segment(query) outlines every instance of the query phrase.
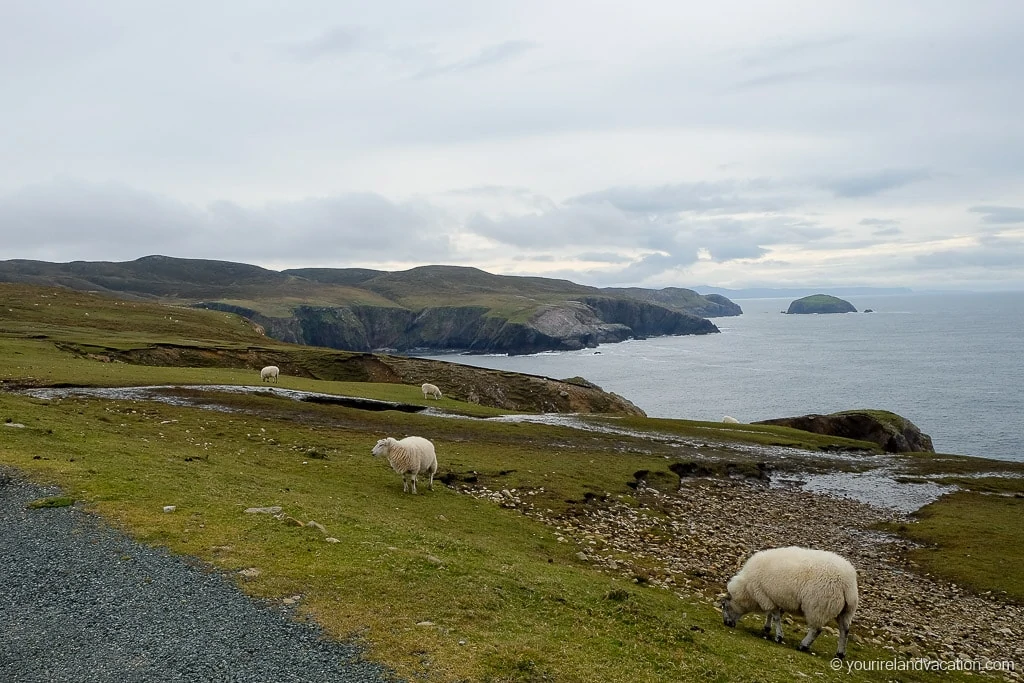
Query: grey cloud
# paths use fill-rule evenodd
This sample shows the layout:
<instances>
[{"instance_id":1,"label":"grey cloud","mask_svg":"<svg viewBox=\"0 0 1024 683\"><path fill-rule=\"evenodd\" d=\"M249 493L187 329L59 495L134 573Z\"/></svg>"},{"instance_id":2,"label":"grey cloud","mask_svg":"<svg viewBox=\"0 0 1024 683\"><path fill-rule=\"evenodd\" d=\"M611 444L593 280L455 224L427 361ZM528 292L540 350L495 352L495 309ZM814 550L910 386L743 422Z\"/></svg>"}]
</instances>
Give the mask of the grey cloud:
<instances>
[{"instance_id":1,"label":"grey cloud","mask_svg":"<svg viewBox=\"0 0 1024 683\"><path fill-rule=\"evenodd\" d=\"M988 269L1007 269L1019 271L1024 260L1024 242L1017 240L996 240L970 248L939 251L915 257L915 263L923 268L948 270L974 267Z\"/></svg>"},{"instance_id":2,"label":"grey cloud","mask_svg":"<svg viewBox=\"0 0 1024 683\"><path fill-rule=\"evenodd\" d=\"M83 183L66 178L49 183L30 186L0 197L0 225L5 236L4 250L13 256L24 254L43 259L64 259L72 253L75 259L127 259L158 251L177 250L201 229L204 218L202 212L169 198L138 191L122 185Z\"/></svg>"},{"instance_id":3,"label":"grey cloud","mask_svg":"<svg viewBox=\"0 0 1024 683\"><path fill-rule=\"evenodd\" d=\"M349 53L353 51L358 45L360 40L360 30L354 27L346 26L338 26L330 29L313 39L293 42L287 45L287 51L294 57L303 61L310 61L326 57Z\"/></svg>"},{"instance_id":4,"label":"grey cloud","mask_svg":"<svg viewBox=\"0 0 1024 683\"><path fill-rule=\"evenodd\" d=\"M539 44L529 41L513 40L485 47L477 55L456 64L457 70L467 70L479 68L502 62L534 49Z\"/></svg>"},{"instance_id":5,"label":"grey cloud","mask_svg":"<svg viewBox=\"0 0 1024 683\"><path fill-rule=\"evenodd\" d=\"M608 245L625 246L635 244L638 222L615 208L606 205L557 207L552 210L523 215L505 216L496 219L480 214L473 215L467 222L468 230L513 246L529 248L546 248L556 245L591 245L597 243Z\"/></svg>"},{"instance_id":6,"label":"grey cloud","mask_svg":"<svg viewBox=\"0 0 1024 683\"><path fill-rule=\"evenodd\" d=\"M396 260L441 262L449 258L452 252L443 212L422 202L394 202L373 193L357 193L249 207L226 201L213 202L206 207L194 207L157 195L122 186L63 181L28 188L0 198L0 223L6 237L5 251L12 257L61 258L55 254L74 254L74 259L125 260L153 253L203 258L273 262L285 260L295 263L360 263Z\"/></svg>"},{"instance_id":7,"label":"grey cloud","mask_svg":"<svg viewBox=\"0 0 1024 683\"><path fill-rule=\"evenodd\" d=\"M804 69L800 70L783 71L750 77L733 83L730 89L737 90L742 90L761 87L805 82L809 80L824 80L830 76L830 72L825 69Z\"/></svg>"},{"instance_id":8,"label":"grey cloud","mask_svg":"<svg viewBox=\"0 0 1024 683\"><path fill-rule=\"evenodd\" d=\"M1007 224L1024 223L1024 208L1008 206L983 205L971 207L969 212L982 214L982 222L992 224Z\"/></svg>"},{"instance_id":9,"label":"grey cloud","mask_svg":"<svg viewBox=\"0 0 1024 683\"><path fill-rule=\"evenodd\" d=\"M728 210L779 211L794 204L795 200L777 194L764 196L764 192L775 190L774 184L769 180L679 183L650 187L614 187L574 197L566 202L572 204L596 204L606 202L623 211L642 214L690 211L705 212Z\"/></svg>"},{"instance_id":10,"label":"grey cloud","mask_svg":"<svg viewBox=\"0 0 1024 683\"><path fill-rule=\"evenodd\" d=\"M327 197L275 203L254 209L224 202L211 206L216 232L222 235L232 235L239 239L232 248L234 253L248 254L252 258L282 258L326 262L386 261L391 260L434 261L448 258L451 252L450 237L443 231L441 214L432 206L415 202L397 203L373 193L349 193Z\"/></svg>"},{"instance_id":11,"label":"grey cloud","mask_svg":"<svg viewBox=\"0 0 1024 683\"><path fill-rule=\"evenodd\" d=\"M513 59L525 53L538 47L538 44L530 41L516 40L510 40L484 47L472 56L452 62L430 66L419 71L413 78L423 79L449 73L467 72L499 64Z\"/></svg>"},{"instance_id":12,"label":"grey cloud","mask_svg":"<svg viewBox=\"0 0 1024 683\"><path fill-rule=\"evenodd\" d=\"M756 259L768 253L768 250L755 244L736 244L722 243L708 249L714 261L727 261L743 259Z\"/></svg>"},{"instance_id":13,"label":"grey cloud","mask_svg":"<svg viewBox=\"0 0 1024 683\"><path fill-rule=\"evenodd\" d=\"M715 260L757 257L762 254L764 245L784 243L811 243L836 235L836 230L805 219L781 215L747 218L720 217L704 220L626 211L607 203L576 202L529 214L494 218L478 214L470 218L466 225L470 231L515 247L535 249L561 247L584 247L591 251L596 246L608 248L639 248L675 254L694 253L701 248L709 250Z\"/></svg>"},{"instance_id":14,"label":"grey cloud","mask_svg":"<svg viewBox=\"0 0 1024 683\"><path fill-rule=\"evenodd\" d=\"M885 169L874 173L836 178L821 183L822 187L829 190L839 197L850 198L856 198L872 196L877 194L931 178L932 174L924 169Z\"/></svg>"},{"instance_id":15,"label":"grey cloud","mask_svg":"<svg viewBox=\"0 0 1024 683\"><path fill-rule=\"evenodd\" d=\"M441 196L460 198L491 200L512 200L524 206L530 207L536 210L552 210L556 205L550 198L526 188L494 185L485 185L451 190L444 192Z\"/></svg>"},{"instance_id":16,"label":"grey cloud","mask_svg":"<svg viewBox=\"0 0 1024 683\"><path fill-rule=\"evenodd\" d=\"M651 254L646 256L613 274L611 278L618 282L644 282L680 265L689 265L697 261L698 253L695 251L677 255Z\"/></svg>"},{"instance_id":17,"label":"grey cloud","mask_svg":"<svg viewBox=\"0 0 1024 683\"><path fill-rule=\"evenodd\" d=\"M801 62L806 61L811 56L841 45L853 42L856 36L848 34L843 34L824 38L766 42L747 51L740 61L743 66L758 66L783 61L794 58Z\"/></svg>"},{"instance_id":18,"label":"grey cloud","mask_svg":"<svg viewBox=\"0 0 1024 683\"><path fill-rule=\"evenodd\" d=\"M783 215L751 219L721 218L712 220L708 224L714 227L716 232L726 239L745 239L763 244L798 243L805 243L809 244L835 236L839 231L807 219Z\"/></svg>"},{"instance_id":19,"label":"grey cloud","mask_svg":"<svg viewBox=\"0 0 1024 683\"><path fill-rule=\"evenodd\" d=\"M619 253L609 251L605 252L584 252L579 254L578 258L583 261L611 263L625 263L630 261L629 257Z\"/></svg>"},{"instance_id":20,"label":"grey cloud","mask_svg":"<svg viewBox=\"0 0 1024 683\"><path fill-rule=\"evenodd\" d=\"M878 237L883 237L899 235L903 232L898 226L900 221L892 219L865 218L858 222L861 225L878 228L872 231L872 235Z\"/></svg>"}]
</instances>

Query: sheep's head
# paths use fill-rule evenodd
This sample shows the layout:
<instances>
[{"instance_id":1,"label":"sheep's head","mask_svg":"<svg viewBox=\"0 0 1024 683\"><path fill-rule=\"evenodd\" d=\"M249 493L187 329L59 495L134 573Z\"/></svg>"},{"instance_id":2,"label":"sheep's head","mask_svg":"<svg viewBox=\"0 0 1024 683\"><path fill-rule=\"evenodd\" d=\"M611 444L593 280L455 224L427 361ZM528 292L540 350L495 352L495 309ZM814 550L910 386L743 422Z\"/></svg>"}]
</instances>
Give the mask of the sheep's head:
<instances>
[{"instance_id":1,"label":"sheep's head","mask_svg":"<svg viewBox=\"0 0 1024 683\"><path fill-rule=\"evenodd\" d=\"M735 627L738 620L743 613L734 606L731 594L727 594L720 596L719 606L722 612L724 624L729 627Z\"/></svg>"},{"instance_id":2,"label":"sheep's head","mask_svg":"<svg viewBox=\"0 0 1024 683\"><path fill-rule=\"evenodd\" d=\"M389 438L385 438L378 440L371 452L373 456L380 456L388 452L389 448Z\"/></svg>"}]
</instances>

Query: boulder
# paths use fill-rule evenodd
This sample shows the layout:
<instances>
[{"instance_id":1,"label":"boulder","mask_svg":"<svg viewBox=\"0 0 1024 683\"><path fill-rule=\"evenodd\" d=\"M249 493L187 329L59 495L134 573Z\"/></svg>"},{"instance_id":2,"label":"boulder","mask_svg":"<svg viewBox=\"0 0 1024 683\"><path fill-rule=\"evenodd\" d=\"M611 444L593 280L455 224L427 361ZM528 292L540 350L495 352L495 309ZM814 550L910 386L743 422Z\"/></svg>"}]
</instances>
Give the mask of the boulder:
<instances>
[{"instance_id":1,"label":"boulder","mask_svg":"<svg viewBox=\"0 0 1024 683\"><path fill-rule=\"evenodd\" d=\"M823 415L816 414L759 421L754 423L789 427L819 434L848 438L876 443L886 452L935 452L930 437L920 431L918 427L904 417L888 411L870 410L852 410Z\"/></svg>"}]
</instances>

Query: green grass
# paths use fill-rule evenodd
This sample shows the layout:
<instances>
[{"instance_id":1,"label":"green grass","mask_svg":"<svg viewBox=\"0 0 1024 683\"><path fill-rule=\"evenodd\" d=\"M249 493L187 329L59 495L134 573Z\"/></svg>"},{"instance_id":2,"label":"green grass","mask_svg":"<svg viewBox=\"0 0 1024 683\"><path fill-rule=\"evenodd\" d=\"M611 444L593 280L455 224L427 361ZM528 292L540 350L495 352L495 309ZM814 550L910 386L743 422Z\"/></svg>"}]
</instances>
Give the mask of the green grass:
<instances>
[{"instance_id":1,"label":"green grass","mask_svg":"<svg viewBox=\"0 0 1024 683\"><path fill-rule=\"evenodd\" d=\"M1024 530L1024 498L963 491L944 496L940 501L927 506L917 513L918 523L901 527L900 531L908 537L927 546L911 551L911 557L926 570L979 592L1002 592L1019 603L1024 604Z\"/></svg>"},{"instance_id":2,"label":"green grass","mask_svg":"<svg viewBox=\"0 0 1024 683\"><path fill-rule=\"evenodd\" d=\"M539 492L530 499L554 516L575 512L606 495L632 501L631 483L645 470L650 481L670 485L677 480L668 467L680 458L718 452L719 446L679 448L649 434L691 437L720 445L724 454L746 468L752 459L729 449L729 441L787 444L816 449L836 442L795 430L677 420L591 418L638 433L581 433L564 427L385 411L384 413L286 400L270 394L209 396L234 412L213 411L148 401L66 398L46 401L0 391L0 419L25 428L0 428L0 462L40 482L60 485L64 494L142 541L196 557L236 577L241 589L272 600L301 594L301 609L335 637L359 639L371 656L404 676L434 681L792 681L795 677L851 681L885 680L871 673L835 676L827 664L834 642L827 634L814 645L819 657L760 638L760 621L750 618L727 630L707 596L666 590L605 573L576 558L579 548L557 540L555 528L438 483L418 496L401 494L401 478L369 454L381 435L423 434L438 444L440 475L453 483L473 480L492 489L530 489ZM198 350L250 344L247 328L221 313L186 311L179 317L142 303L117 323L80 326L75 298L59 298L46 320L25 320L39 311L0 317L0 379L9 385L261 384L254 369L224 367L166 367L101 361L82 352L107 348L112 338L128 348L161 338L164 343L193 344ZM286 377L281 386L435 406L414 386ZM279 505L291 519L322 524L327 534L264 515L245 514L245 508ZM473 416L486 416L498 411L445 398L445 409ZM889 659L889 654L854 641L850 646L851 659ZM1003 536L978 535L979 543L1009 543ZM999 514L977 519L981 527L998 524ZM320 351L289 349L327 362ZM941 680L924 672L902 680ZM256 567L260 573L247 580L238 571ZM46 326L45 338L35 338L34 325ZM165 328L184 324L187 337Z\"/></svg>"},{"instance_id":3,"label":"green grass","mask_svg":"<svg viewBox=\"0 0 1024 683\"><path fill-rule=\"evenodd\" d=\"M27 426L4 434L0 460L62 489L143 541L196 556L230 573L256 566L259 577L238 582L250 593L271 599L301 594L303 610L338 638L358 636L374 656L407 676L422 675L431 680L522 681L550 679L567 681L790 680L793 672L828 674L827 658L805 656L758 638L754 619L735 632L722 627L719 615L702 597L681 595L603 574L576 559L576 548L557 541L553 529L514 512L440 486L416 496L402 494L399 478L368 452L378 434L425 433L437 442L442 474L477 472L491 488L545 486L537 504L567 510L588 491L628 496L636 469L665 467L663 456L621 455L616 440L596 438L569 449L554 447L571 437L566 429L293 404L267 397L248 397L248 410L263 409L259 415L228 414L156 403L75 399L46 402L0 393L0 413ZM339 543L328 543L317 529L294 527L265 515L244 514L246 507L280 505L291 518L321 523ZM856 645L850 656L869 657L873 651ZM834 645L824 636L818 647L822 653ZM177 505L175 513L163 513L164 505Z\"/></svg>"}]
</instances>

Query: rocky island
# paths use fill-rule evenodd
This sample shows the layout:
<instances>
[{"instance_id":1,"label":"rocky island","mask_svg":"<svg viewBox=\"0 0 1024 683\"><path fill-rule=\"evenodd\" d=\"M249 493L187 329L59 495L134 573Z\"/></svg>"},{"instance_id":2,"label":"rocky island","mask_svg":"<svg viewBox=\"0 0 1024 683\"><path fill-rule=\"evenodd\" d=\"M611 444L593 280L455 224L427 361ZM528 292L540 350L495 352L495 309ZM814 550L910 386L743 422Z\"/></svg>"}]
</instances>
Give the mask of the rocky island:
<instances>
[{"instance_id":1,"label":"rocky island","mask_svg":"<svg viewBox=\"0 0 1024 683\"><path fill-rule=\"evenodd\" d=\"M838 313L857 312L856 308L847 301L827 294L816 294L795 300L790 305L786 313L793 314Z\"/></svg>"}]
</instances>

